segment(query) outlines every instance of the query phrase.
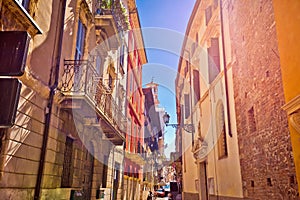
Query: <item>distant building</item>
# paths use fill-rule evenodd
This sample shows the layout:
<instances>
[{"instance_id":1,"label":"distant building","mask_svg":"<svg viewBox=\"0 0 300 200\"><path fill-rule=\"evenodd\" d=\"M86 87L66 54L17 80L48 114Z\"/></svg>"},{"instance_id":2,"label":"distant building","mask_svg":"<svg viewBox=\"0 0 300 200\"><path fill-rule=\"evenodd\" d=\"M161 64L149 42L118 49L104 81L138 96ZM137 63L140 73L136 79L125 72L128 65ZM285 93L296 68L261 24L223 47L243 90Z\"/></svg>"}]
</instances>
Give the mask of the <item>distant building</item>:
<instances>
[{"instance_id":1,"label":"distant building","mask_svg":"<svg viewBox=\"0 0 300 200\"><path fill-rule=\"evenodd\" d=\"M147 145L144 141L144 101L142 87L142 67L147 61L146 53L144 47L144 43L140 25L139 17L136 6L135 1L128 1L129 21L131 28L127 33L128 41L128 58L127 56L128 66L126 73L127 78L126 99L126 110L127 124L124 171L125 175L123 188L125 192L123 199L141 199L143 194L143 186L144 172L143 167L146 162L145 154L146 154Z\"/></svg>"},{"instance_id":2,"label":"distant building","mask_svg":"<svg viewBox=\"0 0 300 200\"><path fill-rule=\"evenodd\" d=\"M150 88L152 90L154 101L154 108L158 115L158 119L157 123L156 128L157 129L155 135L157 136L159 149L159 153L162 155L164 155L164 131L165 129L163 120L163 116L165 113L165 109L161 107L160 108L160 103L158 97L158 87L160 85L152 81L150 83L146 84L146 88Z\"/></svg>"},{"instance_id":3,"label":"distant building","mask_svg":"<svg viewBox=\"0 0 300 200\"><path fill-rule=\"evenodd\" d=\"M154 185L158 182L157 169L157 161L156 159L158 155L159 146L158 145L158 138L156 133L154 132L157 130L157 126L159 121L159 116L155 109L155 105L154 96L151 88L143 88L144 97L145 101L145 105L144 114L145 118L144 127L144 141L147 145L148 146L147 151L147 155L146 162L144 166L145 176L144 178L145 184L149 189L149 190L153 190L154 189Z\"/></svg>"},{"instance_id":4,"label":"distant building","mask_svg":"<svg viewBox=\"0 0 300 200\"><path fill-rule=\"evenodd\" d=\"M145 140L151 143L152 147L151 151L154 157L154 167L156 179L155 183L160 182L161 172L165 158L164 151L164 131L165 129L163 121L163 114L165 113L165 109L159 106L158 93L158 84L153 82L148 83L144 89L143 87L143 91L145 95L145 107L147 123L147 127L145 124L145 132L147 129L145 136Z\"/></svg>"},{"instance_id":5,"label":"distant building","mask_svg":"<svg viewBox=\"0 0 300 200\"><path fill-rule=\"evenodd\" d=\"M219 1L196 1L186 32L186 37L183 44L178 69L178 75L176 79L176 90L178 117L180 124L193 124L194 128L194 139L192 134L183 129L177 131L181 136L182 165L183 199L199 199L203 200L217 197L235 199L243 198L240 165L238 150L237 133L228 124L234 115L234 109L233 94L227 92L232 90L232 82L227 80L231 75L230 71L225 70L223 58L220 6ZM230 41L229 36L225 34L225 41ZM232 110L230 116L228 116L228 109ZM231 121L231 125L234 126L234 121Z\"/></svg>"}]
</instances>

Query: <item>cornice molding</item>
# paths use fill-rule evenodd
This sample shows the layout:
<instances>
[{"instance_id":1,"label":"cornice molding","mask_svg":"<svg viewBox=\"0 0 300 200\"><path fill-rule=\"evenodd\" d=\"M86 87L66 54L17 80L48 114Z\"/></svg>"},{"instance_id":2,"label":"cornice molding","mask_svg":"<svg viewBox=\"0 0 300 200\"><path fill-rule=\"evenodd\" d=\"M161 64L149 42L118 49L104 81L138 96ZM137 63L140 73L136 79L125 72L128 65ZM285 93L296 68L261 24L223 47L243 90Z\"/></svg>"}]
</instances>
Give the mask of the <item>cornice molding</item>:
<instances>
[{"instance_id":1,"label":"cornice molding","mask_svg":"<svg viewBox=\"0 0 300 200\"><path fill-rule=\"evenodd\" d=\"M298 110L300 110L300 95L297 96L284 105L283 104L282 109L286 111L288 115L289 115Z\"/></svg>"},{"instance_id":2,"label":"cornice molding","mask_svg":"<svg viewBox=\"0 0 300 200\"><path fill-rule=\"evenodd\" d=\"M296 130L299 134L300 132L300 95L298 95L283 106L282 105L282 109L286 111L288 115L289 120L291 124Z\"/></svg>"}]
</instances>

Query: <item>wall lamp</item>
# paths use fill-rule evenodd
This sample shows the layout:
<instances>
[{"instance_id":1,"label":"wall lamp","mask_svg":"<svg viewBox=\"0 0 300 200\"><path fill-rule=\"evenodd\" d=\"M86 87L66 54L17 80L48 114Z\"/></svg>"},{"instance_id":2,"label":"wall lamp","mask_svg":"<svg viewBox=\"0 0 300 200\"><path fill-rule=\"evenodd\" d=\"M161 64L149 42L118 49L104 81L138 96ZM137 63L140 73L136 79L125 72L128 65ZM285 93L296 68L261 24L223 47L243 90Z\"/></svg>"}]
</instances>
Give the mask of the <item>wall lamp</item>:
<instances>
[{"instance_id":1,"label":"wall lamp","mask_svg":"<svg viewBox=\"0 0 300 200\"><path fill-rule=\"evenodd\" d=\"M186 131L190 133L193 133L194 131L194 125L192 124L171 124L169 123L170 117L170 116L166 111L163 117L163 120L166 125L166 126L170 126L177 129L178 128L182 128Z\"/></svg>"}]
</instances>

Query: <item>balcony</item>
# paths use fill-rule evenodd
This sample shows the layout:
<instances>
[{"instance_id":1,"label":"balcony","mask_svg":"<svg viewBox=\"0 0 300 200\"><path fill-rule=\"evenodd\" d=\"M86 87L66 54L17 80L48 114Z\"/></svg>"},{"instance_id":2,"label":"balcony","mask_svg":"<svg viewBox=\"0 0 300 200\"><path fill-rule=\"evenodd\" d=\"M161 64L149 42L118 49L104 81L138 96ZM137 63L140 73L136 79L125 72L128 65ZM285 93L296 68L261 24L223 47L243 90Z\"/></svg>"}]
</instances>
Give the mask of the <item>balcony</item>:
<instances>
[{"instance_id":1,"label":"balcony","mask_svg":"<svg viewBox=\"0 0 300 200\"><path fill-rule=\"evenodd\" d=\"M104 133L106 139L117 145L121 145L125 139L125 135L127 127L127 120L112 96L109 87L104 85L101 78L89 61L81 60L64 60L64 66L59 89L62 95L61 101L61 107L64 109L69 109L80 117L84 125L98 127L100 132Z\"/></svg>"},{"instance_id":2,"label":"balcony","mask_svg":"<svg viewBox=\"0 0 300 200\"><path fill-rule=\"evenodd\" d=\"M117 49L121 44L121 37L120 33L128 30L129 23L128 22L128 17L126 13L127 11L125 7L121 4L120 0L113 1L109 3L108 1L102 0L102 1L97 4L99 5L96 5L96 13L94 18L95 20L95 24L96 30L100 32L99 34L101 35L102 41L100 42L108 41L109 45L112 50Z\"/></svg>"},{"instance_id":3,"label":"balcony","mask_svg":"<svg viewBox=\"0 0 300 200\"><path fill-rule=\"evenodd\" d=\"M142 143L138 142L137 146L134 146L134 150L132 151L127 151L126 149L125 153L125 157L132 161L132 162L136 163L141 166L146 164L147 154L146 150L145 149L141 144Z\"/></svg>"}]
</instances>

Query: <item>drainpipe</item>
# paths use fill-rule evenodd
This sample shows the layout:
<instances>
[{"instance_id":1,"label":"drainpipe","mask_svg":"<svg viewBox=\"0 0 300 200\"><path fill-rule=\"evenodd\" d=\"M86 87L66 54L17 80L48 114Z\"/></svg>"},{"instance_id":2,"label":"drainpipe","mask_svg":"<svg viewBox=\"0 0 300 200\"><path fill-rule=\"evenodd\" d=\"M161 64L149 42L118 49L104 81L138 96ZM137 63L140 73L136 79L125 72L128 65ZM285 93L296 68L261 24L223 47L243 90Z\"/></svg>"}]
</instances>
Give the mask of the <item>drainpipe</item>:
<instances>
[{"instance_id":1,"label":"drainpipe","mask_svg":"<svg viewBox=\"0 0 300 200\"><path fill-rule=\"evenodd\" d=\"M216 188L216 199L219 200L219 194L218 177L216 163L217 163L216 154L216 150L217 149L213 148L213 153L214 169L215 176ZM209 101L210 107L209 105L210 111L211 114L213 109L211 95L212 97L211 91L209 91ZM213 134L215 130L214 131L214 126L211 126L212 139L212 141L214 145L217 140L217 138L215 138L214 134ZM210 118L211 121L215 120L213 119L213 115L211 115Z\"/></svg>"},{"instance_id":2,"label":"drainpipe","mask_svg":"<svg viewBox=\"0 0 300 200\"><path fill-rule=\"evenodd\" d=\"M123 140L123 146L122 144L123 148L123 153L122 151L123 157L123 164L122 162L123 169L123 173L121 174L122 178L121 179L122 183L121 187L122 193L121 194L121 198L124 199L124 173L126 169L125 168L125 144L126 144Z\"/></svg>"},{"instance_id":3,"label":"drainpipe","mask_svg":"<svg viewBox=\"0 0 300 200\"><path fill-rule=\"evenodd\" d=\"M192 129L192 150L194 147L194 132L193 111L193 84L192 76L193 70L193 65L191 63L191 58L190 51L185 50L188 52L189 56L189 66L190 70L189 68L190 76L189 74L190 82L190 110Z\"/></svg>"},{"instance_id":4,"label":"drainpipe","mask_svg":"<svg viewBox=\"0 0 300 200\"><path fill-rule=\"evenodd\" d=\"M64 28L64 23L66 3L66 0L60 0L59 9L59 14L58 18L59 22L58 26L56 28L56 42L54 48L54 55L52 59L52 62L53 60L55 64L56 65L52 66L50 74L49 83L50 88L49 97L45 113L45 122L41 152L38 171L36 183L34 193L34 200L39 200L40 198L42 178L43 178L43 173L45 162L46 153L50 124L52 109L55 92L56 88L57 88L59 75L59 71L61 56L62 47L62 43Z\"/></svg>"},{"instance_id":5,"label":"drainpipe","mask_svg":"<svg viewBox=\"0 0 300 200\"><path fill-rule=\"evenodd\" d=\"M112 164L111 166L112 172L111 176L112 174L111 179L111 192L110 190L111 194L110 199L113 200L114 186L114 181L115 171L114 171L115 169L114 164L115 160L114 156L115 158L115 150L116 146L114 145L112 148L112 155L113 153L112 157L113 155L112 160Z\"/></svg>"},{"instance_id":6,"label":"drainpipe","mask_svg":"<svg viewBox=\"0 0 300 200\"><path fill-rule=\"evenodd\" d=\"M230 137L232 137L231 126L231 122L230 107L229 102L228 85L227 68L227 63L226 59L225 46L224 32L223 23L224 23L223 19L223 15L222 0L220 0L220 17L221 23L220 28L221 26L222 44L223 61L224 65L224 72L225 90L226 100L226 104L227 110L226 108L227 113L228 127L228 133Z\"/></svg>"}]
</instances>

